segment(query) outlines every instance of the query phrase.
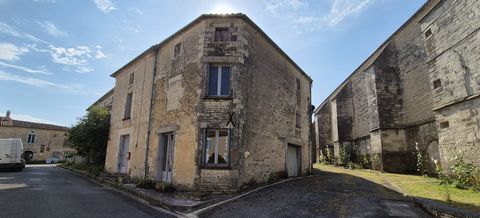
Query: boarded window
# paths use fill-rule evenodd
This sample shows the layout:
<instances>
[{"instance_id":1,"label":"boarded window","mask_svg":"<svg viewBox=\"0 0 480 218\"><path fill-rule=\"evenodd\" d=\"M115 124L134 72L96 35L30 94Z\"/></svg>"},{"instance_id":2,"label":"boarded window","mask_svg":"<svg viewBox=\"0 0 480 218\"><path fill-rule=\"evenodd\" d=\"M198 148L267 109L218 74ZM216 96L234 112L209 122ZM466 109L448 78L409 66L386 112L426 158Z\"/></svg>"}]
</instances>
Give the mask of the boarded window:
<instances>
[{"instance_id":1,"label":"boarded window","mask_svg":"<svg viewBox=\"0 0 480 218\"><path fill-rule=\"evenodd\" d=\"M433 83L434 89L436 89L442 86L441 80L439 79L435 80Z\"/></svg>"},{"instance_id":2,"label":"boarded window","mask_svg":"<svg viewBox=\"0 0 480 218\"><path fill-rule=\"evenodd\" d=\"M301 103L301 88L300 81L297 77L296 82L296 97L297 105L300 105Z\"/></svg>"},{"instance_id":3,"label":"boarded window","mask_svg":"<svg viewBox=\"0 0 480 218\"><path fill-rule=\"evenodd\" d=\"M425 38L429 39L428 38L432 35L432 30L429 28L425 33Z\"/></svg>"},{"instance_id":4,"label":"boarded window","mask_svg":"<svg viewBox=\"0 0 480 218\"><path fill-rule=\"evenodd\" d=\"M129 77L129 85L132 85L134 82L134 73L131 73Z\"/></svg>"},{"instance_id":5,"label":"boarded window","mask_svg":"<svg viewBox=\"0 0 480 218\"><path fill-rule=\"evenodd\" d=\"M206 130L206 139L204 148L205 160L205 165L227 165L229 157L229 131L226 129L222 129L218 130Z\"/></svg>"},{"instance_id":6,"label":"boarded window","mask_svg":"<svg viewBox=\"0 0 480 218\"><path fill-rule=\"evenodd\" d=\"M174 57L176 57L180 55L181 51L181 42L180 42L176 44L174 48Z\"/></svg>"},{"instance_id":7,"label":"boarded window","mask_svg":"<svg viewBox=\"0 0 480 218\"><path fill-rule=\"evenodd\" d=\"M230 41L231 35L227 27L220 27L215 29L215 41L218 42L223 42Z\"/></svg>"},{"instance_id":8,"label":"boarded window","mask_svg":"<svg viewBox=\"0 0 480 218\"><path fill-rule=\"evenodd\" d=\"M228 66L215 66L211 65L210 67L209 65L208 80L208 90L207 95L210 96L229 96L230 94L230 67Z\"/></svg>"},{"instance_id":9,"label":"boarded window","mask_svg":"<svg viewBox=\"0 0 480 218\"><path fill-rule=\"evenodd\" d=\"M131 115L132 98L133 93L129 93L127 96L126 101L124 115L124 119L129 119Z\"/></svg>"},{"instance_id":10,"label":"boarded window","mask_svg":"<svg viewBox=\"0 0 480 218\"><path fill-rule=\"evenodd\" d=\"M301 114L297 112L296 114L296 118L295 123L296 128L301 128Z\"/></svg>"}]
</instances>

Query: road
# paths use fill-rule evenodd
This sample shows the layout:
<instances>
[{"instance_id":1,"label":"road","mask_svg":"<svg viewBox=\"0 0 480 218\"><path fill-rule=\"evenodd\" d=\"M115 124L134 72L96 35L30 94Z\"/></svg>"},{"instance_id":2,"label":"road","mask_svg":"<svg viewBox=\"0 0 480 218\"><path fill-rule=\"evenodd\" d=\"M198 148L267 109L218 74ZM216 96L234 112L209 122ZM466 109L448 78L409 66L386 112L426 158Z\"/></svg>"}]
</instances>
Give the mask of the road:
<instances>
[{"instance_id":1,"label":"road","mask_svg":"<svg viewBox=\"0 0 480 218\"><path fill-rule=\"evenodd\" d=\"M405 197L398 193L364 179L344 174L339 174L324 172L320 172L315 176L298 179L269 187L241 198L199 213L199 217L227 217L231 218L240 217L430 217L421 210L417 208Z\"/></svg>"},{"instance_id":2,"label":"road","mask_svg":"<svg viewBox=\"0 0 480 218\"><path fill-rule=\"evenodd\" d=\"M153 208L132 199L122 194L92 182L53 165L29 165L21 172L0 172L0 217L108 217L174 217L167 212L157 208Z\"/></svg>"}]
</instances>

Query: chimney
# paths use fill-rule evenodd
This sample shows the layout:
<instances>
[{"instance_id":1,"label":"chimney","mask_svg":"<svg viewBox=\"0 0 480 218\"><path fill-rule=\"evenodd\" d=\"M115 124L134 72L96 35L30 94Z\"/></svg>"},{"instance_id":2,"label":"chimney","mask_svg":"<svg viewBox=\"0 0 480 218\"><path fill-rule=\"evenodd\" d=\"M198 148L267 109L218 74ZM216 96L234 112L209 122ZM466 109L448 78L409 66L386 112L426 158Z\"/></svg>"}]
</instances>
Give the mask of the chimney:
<instances>
[{"instance_id":1,"label":"chimney","mask_svg":"<svg viewBox=\"0 0 480 218\"><path fill-rule=\"evenodd\" d=\"M6 114L6 118L9 119L10 117L10 110L7 110Z\"/></svg>"}]
</instances>

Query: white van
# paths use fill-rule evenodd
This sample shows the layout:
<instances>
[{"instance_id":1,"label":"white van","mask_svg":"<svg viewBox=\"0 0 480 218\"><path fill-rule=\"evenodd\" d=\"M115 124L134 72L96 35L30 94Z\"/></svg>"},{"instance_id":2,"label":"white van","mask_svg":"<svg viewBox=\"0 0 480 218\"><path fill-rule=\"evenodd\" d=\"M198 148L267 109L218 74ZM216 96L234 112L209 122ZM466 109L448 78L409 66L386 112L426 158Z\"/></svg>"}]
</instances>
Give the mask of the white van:
<instances>
[{"instance_id":1,"label":"white van","mask_svg":"<svg viewBox=\"0 0 480 218\"><path fill-rule=\"evenodd\" d=\"M7 168L20 170L21 171L24 167L25 169L25 162L22 155L23 153L23 147L21 139L17 138L9 138L7 139L0 139L0 169L7 169Z\"/></svg>"}]
</instances>

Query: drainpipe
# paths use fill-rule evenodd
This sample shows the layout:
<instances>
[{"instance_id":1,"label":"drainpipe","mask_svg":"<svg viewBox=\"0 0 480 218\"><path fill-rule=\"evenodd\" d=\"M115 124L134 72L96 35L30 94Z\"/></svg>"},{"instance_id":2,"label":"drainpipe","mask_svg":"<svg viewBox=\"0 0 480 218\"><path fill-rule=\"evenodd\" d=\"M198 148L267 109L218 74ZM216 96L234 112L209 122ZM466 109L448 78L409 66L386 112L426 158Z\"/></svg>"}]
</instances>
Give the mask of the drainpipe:
<instances>
[{"instance_id":1,"label":"drainpipe","mask_svg":"<svg viewBox=\"0 0 480 218\"><path fill-rule=\"evenodd\" d=\"M150 140L151 126L152 109L153 107L154 99L155 87L154 89L156 73L157 66L158 46L155 46L154 51L154 61L153 74L151 88L152 86L151 95L150 106L148 120L148 129L146 143L145 148L145 152L144 171L145 169L144 176L144 180L147 180L148 174L148 157Z\"/></svg>"}]
</instances>

